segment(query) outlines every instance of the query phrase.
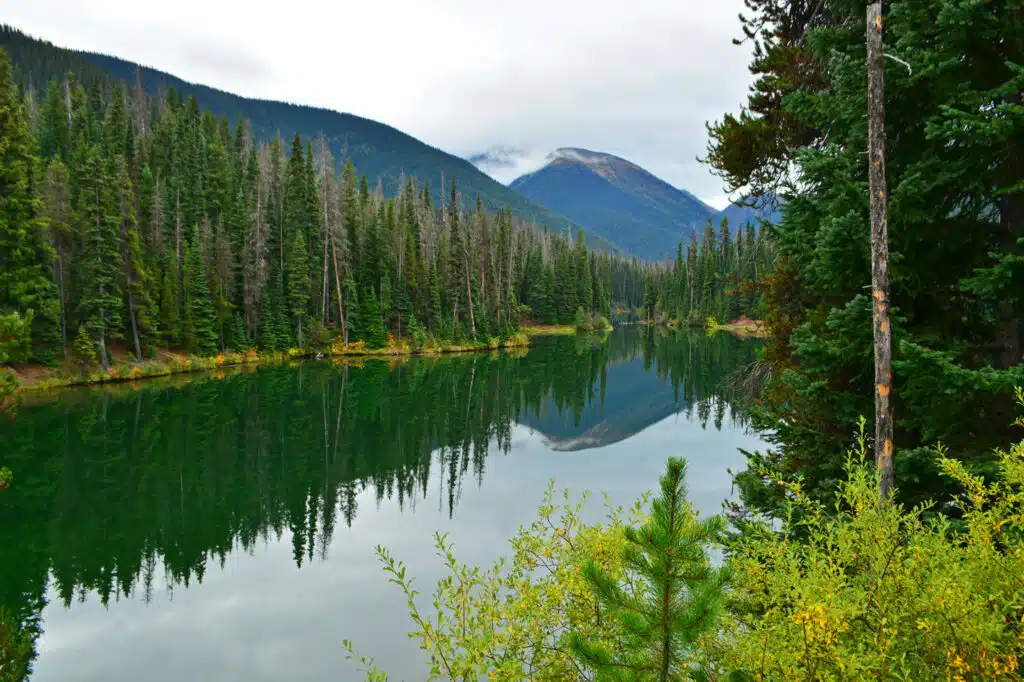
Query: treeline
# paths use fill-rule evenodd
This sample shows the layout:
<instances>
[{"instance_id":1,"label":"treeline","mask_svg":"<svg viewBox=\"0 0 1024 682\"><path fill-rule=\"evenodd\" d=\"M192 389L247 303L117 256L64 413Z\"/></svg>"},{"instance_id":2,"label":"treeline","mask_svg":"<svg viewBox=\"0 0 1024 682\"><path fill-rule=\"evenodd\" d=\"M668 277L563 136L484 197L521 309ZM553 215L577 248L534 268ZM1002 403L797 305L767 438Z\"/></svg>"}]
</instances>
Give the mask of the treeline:
<instances>
[{"instance_id":1,"label":"treeline","mask_svg":"<svg viewBox=\"0 0 1024 682\"><path fill-rule=\"evenodd\" d=\"M51 82L43 95L17 89L8 59L0 57L0 175L6 204L0 223L0 311L6 311L7 329L32 316L11 360L68 358L71 346L81 361L93 355L105 368L111 361L111 345L121 341L139 361L165 346L200 355L256 347L272 351L325 345L335 338L379 348L393 335L422 342L428 334L443 340L485 339L512 334L525 314L544 322L571 322L578 306L608 316L613 305L638 306L643 298L644 264L587 248L582 232L571 239L524 223L507 211L486 215L479 200L468 212L453 177L441 206L435 206L428 187L406 178L398 196L385 197L347 162L340 174L326 142L295 137L287 147L278 137L263 143L253 138L245 122L218 118L172 91L159 98L96 80L87 92L72 73Z\"/></svg>"},{"instance_id":2,"label":"treeline","mask_svg":"<svg viewBox=\"0 0 1024 682\"><path fill-rule=\"evenodd\" d=\"M675 260L671 265L652 270L648 275L644 297L644 306L649 316L684 325L703 326L709 316L721 321L730 321L742 316L759 318L761 314L761 281L774 270L776 255L772 240L750 222L732 234L727 218L723 218L717 232L710 219L699 237L696 231L678 245Z\"/></svg>"}]
</instances>

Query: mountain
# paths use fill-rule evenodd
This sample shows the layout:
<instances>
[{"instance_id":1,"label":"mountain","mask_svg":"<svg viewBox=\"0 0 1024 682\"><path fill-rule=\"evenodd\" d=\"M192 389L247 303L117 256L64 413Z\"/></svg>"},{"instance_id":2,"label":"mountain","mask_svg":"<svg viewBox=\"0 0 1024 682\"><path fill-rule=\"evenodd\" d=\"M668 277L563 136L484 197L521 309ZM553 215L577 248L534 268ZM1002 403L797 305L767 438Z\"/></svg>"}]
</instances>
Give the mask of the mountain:
<instances>
[{"instance_id":1,"label":"mountain","mask_svg":"<svg viewBox=\"0 0 1024 682\"><path fill-rule=\"evenodd\" d=\"M568 411L559 412L553 398L547 397L538 412L527 412L519 422L541 433L548 447L556 451L577 451L602 447L625 440L681 410L681 405L669 384L652 371L645 369L644 358L636 357L628 361L609 363L606 368L604 381L607 389L601 402L592 401L578 414L569 415Z\"/></svg>"},{"instance_id":2,"label":"mountain","mask_svg":"<svg viewBox=\"0 0 1024 682\"><path fill-rule=\"evenodd\" d=\"M522 176L512 182L511 188L587 227L591 233L608 239L627 251L641 257L656 260L674 253L681 238L703 223L717 212L688 192L676 188L635 164L614 155L575 148L560 148L550 154L548 164L536 171Z\"/></svg>"},{"instance_id":3,"label":"mountain","mask_svg":"<svg viewBox=\"0 0 1024 682\"><path fill-rule=\"evenodd\" d=\"M560 148L549 154L546 165L513 181L510 187L531 198L586 226L591 234L604 238L626 251L647 259L659 260L674 253L681 238L704 226L708 218L717 226L725 217L733 228L760 218L777 219L777 212L733 204L719 212L686 191L678 189L632 162L613 155L576 148ZM492 154L481 154L472 159L482 167L495 164Z\"/></svg>"},{"instance_id":4,"label":"mountain","mask_svg":"<svg viewBox=\"0 0 1024 682\"><path fill-rule=\"evenodd\" d=\"M442 178L448 183L455 176L466 205L472 205L479 193L486 208L493 211L509 206L521 218L561 231L573 228L569 220L494 180L468 161L431 146L388 125L354 115L315 107L243 97L199 84L191 83L164 72L111 56L62 48L27 35L14 28L0 25L0 48L5 49L15 65L21 85L42 91L49 81L70 71L88 88L92 84L108 85L113 77L135 88L137 78L148 93L155 95L172 88L186 97L195 96L200 106L209 109L219 116L227 116L234 122L241 116L251 123L253 134L260 139L268 139L279 133L288 141L296 132L312 137L324 134L339 162L350 156L359 172L367 174L371 187L380 182L386 194L395 194L403 175L429 182L436 203L443 197Z\"/></svg>"},{"instance_id":5,"label":"mountain","mask_svg":"<svg viewBox=\"0 0 1024 682\"><path fill-rule=\"evenodd\" d=\"M723 218L727 218L730 226L735 227L745 224L749 222L758 225L758 219L764 219L770 222L774 222L778 220L780 216L780 206L771 209L758 207L756 208L733 203L725 209L716 214L713 219L716 223L720 223Z\"/></svg>"}]
</instances>

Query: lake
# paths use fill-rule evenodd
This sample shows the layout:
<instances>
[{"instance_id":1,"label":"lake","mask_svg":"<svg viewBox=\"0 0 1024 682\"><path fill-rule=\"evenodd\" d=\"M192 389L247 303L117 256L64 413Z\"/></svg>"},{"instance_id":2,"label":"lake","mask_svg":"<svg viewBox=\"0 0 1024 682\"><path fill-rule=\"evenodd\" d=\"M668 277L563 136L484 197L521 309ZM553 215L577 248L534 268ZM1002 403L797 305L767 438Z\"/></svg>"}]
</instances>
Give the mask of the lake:
<instances>
[{"instance_id":1,"label":"lake","mask_svg":"<svg viewBox=\"0 0 1024 682\"><path fill-rule=\"evenodd\" d=\"M429 594L442 569L433 551L433 531L448 532L461 559L484 564L509 551L507 540L520 525L531 521L550 478L573 491L607 491L615 503L627 504L655 486L668 455L687 458L691 498L700 510L713 514L732 493L729 472L745 465L740 450L763 445L731 401L723 379L756 358L759 343L730 337L625 327L605 337L537 337L529 351L357 362L312 361L29 396L13 422L0 424L0 461L15 472L14 486L0 496L0 605L38 633L33 681L346 680L359 678L340 645L346 637L400 681L425 678L402 596L381 571L373 549L383 543L408 564L421 592Z\"/></svg>"}]
</instances>

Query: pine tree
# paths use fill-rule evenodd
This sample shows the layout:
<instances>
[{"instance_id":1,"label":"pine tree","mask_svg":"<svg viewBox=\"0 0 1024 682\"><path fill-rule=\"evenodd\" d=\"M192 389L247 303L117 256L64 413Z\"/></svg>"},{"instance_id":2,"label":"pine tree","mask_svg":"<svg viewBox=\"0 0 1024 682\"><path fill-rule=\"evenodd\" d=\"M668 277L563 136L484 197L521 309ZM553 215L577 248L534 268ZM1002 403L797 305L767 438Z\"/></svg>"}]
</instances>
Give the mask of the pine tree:
<instances>
[{"instance_id":1,"label":"pine tree","mask_svg":"<svg viewBox=\"0 0 1024 682\"><path fill-rule=\"evenodd\" d=\"M59 299L52 275L53 254L48 242L36 176L37 161L33 151L35 144L14 82L10 63L5 53L0 49L0 310L33 311L32 342L35 357L47 361L51 359L59 341Z\"/></svg>"},{"instance_id":2,"label":"pine tree","mask_svg":"<svg viewBox=\"0 0 1024 682\"><path fill-rule=\"evenodd\" d=\"M70 157L71 142L68 115L62 84L60 80L55 78L49 83L43 102L38 134L40 156L45 163L55 158L66 163Z\"/></svg>"},{"instance_id":3,"label":"pine tree","mask_svg":"<svg viewBox=\"0 0 1024 682\"><path fill-rule=\"evenodd\" d=\"M372 288L367 288L362 292L361 303L363 338L367 347L371 349L382 348L387 345L387 337L382 323L380 303Z\"/></svg>"},{"instance_id":4,"label":"pine tree","mask_svg":"<svg viewBox=\"0 0 1024 682\"><path fill-rule=\"evenodd\" d=\"M89 333L85 325L80 325L74 341L72 350L74 360L79 366L81 372L83 373L95 366L97 360L96 347L96 343Z\"/></svg>"},{"instance_id":5,"label":"pine tree","mask_svg":"<svg viewBox=\"0 0 1024 682\"><path fill-rule=\"evenodd\" d=\"M120 216L113 190L115 182L108 164L103 163L98 146L93 145L88 151L79 175L79 201L76 220L82 240L79 281L82 287L76 313L98 346L101 364L105 370L111 366L107 343L122 336L122 301L123 263L121 248Z\"/></svg>"},{"instance_id":6,"label":"pine tree","mask_svg":"<svg viewBox=\"0 0 1024 682\"><path fill-rule=\"evenodd\" d=\"M218 335L216 329L216 315L211 294L207 281L207 275L200 232L198 226L193 231L192 237L186 248L186 259L184 273L185 311L185 344L190 353L201 355L214 355L218 350Z\"/></svg>"},{"instance_id":7,"label":"pine tree","mask_svg":"<svg viewBox=\"0 0 1024 682\"><path fill-rule=\"evenodd\" d=\"M287 262L287 274L289 311L296 327L298 344L301 348L304 342L303 333L303 324L308 314L307 310L310 298L310 285L308 255L306 251L306 241L302 230L295 232Z\"/></svg>"},{"instance_id":8,"label":"pine tree","mask_svg":"<svg viewBox=\"0 0 1024 682\"><path fill-rule=\"evenodd\" d=\"M165 258L161 283L159 309L160 330L165 343L174 347L182 341L181 328L181 311L180 297L181 285L178 262L174 250L169 250Z\"/></svg>"},{"instance_id":9,"label":"pine tree","mask_svg":"<svg viewBox=\"0 0 1024 682\"><path fill-rule=\"evenodd\" d=\"M597 673L597 679L665 682L685 679L702 671L690 668L687 654L693 650L702 634L714 631L725 601L725 587L729 574L728 569L712 567L707 547L720 540L725 528L725 520L718 515L701 520L686 498L686 461L673 457L668 460L666 470L660 481L661 493L652 503L650 519L640 528L624 528L623 576L614 577L606 573L592 560L585 565L584 574L602 611L602 618L611 618L619 639L613 647L589 641L574 632L570 639L573 649L583 662Z\"/></svg>"},{"instance_id":10,"label":"pine tree","mask_svg":"<svg viewBox=\"0 0 1024 682\"><path fill-rule=\"evenodd\" d=\"M134 209L135 199L126 167L122 164L119 170L115 190L121 228L120 232L122 256L124 267L124 291L130 331L136 360L140 362L156 343L156 332L153 320L154 303L152 298L153 282L145 262L139 237Z\"/></svg>"}]
</instances>

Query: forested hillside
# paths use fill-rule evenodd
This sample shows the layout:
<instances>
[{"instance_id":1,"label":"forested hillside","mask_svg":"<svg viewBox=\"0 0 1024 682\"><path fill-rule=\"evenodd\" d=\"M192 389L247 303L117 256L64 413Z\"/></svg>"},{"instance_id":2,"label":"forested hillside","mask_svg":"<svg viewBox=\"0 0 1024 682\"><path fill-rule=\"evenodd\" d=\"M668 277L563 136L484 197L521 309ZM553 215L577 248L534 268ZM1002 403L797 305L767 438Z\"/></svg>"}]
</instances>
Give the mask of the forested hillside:
<instances>
[{"instance_id":1,"label":"forested hillside","mask_svg":"<svg viewBox=\"0 0 1024 682\"><path fill-rule=\"evenodd\" d=\"M758 318L763 314L761 287L774 270L776 251L771 238L748 222L733 234L728 219L722 219L717 231L710 219L699 238L695 232L678 244L674 262L667 268L654 268L648 277L644 304L648 314L682 325L704 326L710 317L726 323L742 316Z\"/></svg>"},{"instance_id":2,"label":"forested hillside","mask_svg":"<svg viewBox=\"0 0 1024 682\"><path fill-rule=\"evenodd\" d=\"M590 252L581 238L573 240L524 223L508 209L488 214L480 198L469 212L453 176L441 205L435 204L428 186L408 177L396 196L386 196L347 162L340 176L325 138L257 141L243 119L233 125L175 91L160 99L96 78L87 90L74 73L49 82L44 91L17 88L9 60L0 56L0 313L12 361L74 359L108 365L112 344L122 342L138 361L165 345L201 355L253 347L278 351L294 347L321 347L335 337L382 347L391 333L422 345L424 337L485 340L514 332L523 313L544 321L571 321L578 308L609 315L613 303L629 306L640 304L646 266L605 253Z\"/></svg>"},{"instance_id":3,"label":"forested hillside","mask_svg":"<svg viewBox=\"0 0 1024 682\"><path fill-rule=\"evenodd\" d=\"M127 90L140 90L157 97L172 89L184 98L195 97L201 106L219 117L228 116L233 125L242 119L248 121L254 140L265 142L279 135L288 141L298 132L304 137L323 138L339 164L349 158L368 178L371 188L380 184L385 195L398 194L407 175L433 187L432 201L439 205L443 194L442 183L457 175L463 194L471 204L478 193L486 210L496 212L510 206L516 215L564 234L573 227L566 218L532 201L489 177L465 160L428 145L388 125L357 116L314 107L247 98L201 85L187 82L169 74L114 57L65 49L31 37L9 26L0 26L0 43L16 66L20 84L30 91L43 92L51 80L73 71L87 91L96 82L109 89L113 80L120 79Z\"/></svg>"}]
</instances>

